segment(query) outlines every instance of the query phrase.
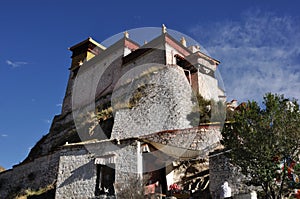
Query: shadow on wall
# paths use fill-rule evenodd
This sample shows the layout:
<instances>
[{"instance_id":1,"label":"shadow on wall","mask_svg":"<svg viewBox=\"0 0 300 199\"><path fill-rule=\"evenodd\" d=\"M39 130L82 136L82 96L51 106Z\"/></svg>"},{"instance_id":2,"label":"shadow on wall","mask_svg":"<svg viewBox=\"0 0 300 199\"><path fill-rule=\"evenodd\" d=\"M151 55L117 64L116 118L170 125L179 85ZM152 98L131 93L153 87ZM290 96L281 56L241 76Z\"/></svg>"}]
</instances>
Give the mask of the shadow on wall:
<instances>
[{"instance_id":1,"label":"shadow on wall","mask_svg":"<svg viewBox=\"0 0 300 199\"><path fill-rule=\"evenodd\" d=\"M60 189L62 187L68 185L74 182L81 180L88 180L94 177L94 173L90 171L90 169L93 165L94 166L93 162L89 162L89 163L83 165L72 171L71 170L71 175L61 184L59 186Z\"/></svg>"}]
</instances>

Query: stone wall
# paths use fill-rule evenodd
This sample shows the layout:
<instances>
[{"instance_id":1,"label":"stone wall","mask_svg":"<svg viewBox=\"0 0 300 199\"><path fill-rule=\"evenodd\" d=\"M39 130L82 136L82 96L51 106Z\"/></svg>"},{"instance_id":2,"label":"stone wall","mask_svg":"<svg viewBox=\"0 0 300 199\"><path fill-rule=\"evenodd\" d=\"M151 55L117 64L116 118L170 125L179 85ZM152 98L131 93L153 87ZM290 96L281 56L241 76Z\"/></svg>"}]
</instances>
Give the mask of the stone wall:
<instances>
[{"instance_id":1,"label":"stone wall","mask_svg":"<svg viewBox=\"0 0 300 199\"><path fill-rule=\"evenodd\" d=\"M55 184L57 176L59 160L60 152L57 151L45 156L37 158L32 161L25 164L20 164L16 166L9 170L0 173L0 198L12 198L17 194L25 191L26 190L38 190L47 187L48 185Z\"/></svg>"},{"instance_id":2,"label":"stone wall","mask_svg":"<svg viewBox=\"0 0 300 199\"><path fill-rule=\"evenodd\" d=\"M232 189L232 195L236 198L245 198L250 197L249 194L251 191L251 187L246 186L244 181L245 179L244 175L241 174L239 168L236 167L231 164L230 165L228 158L223 154L227 152L221 151L217 151L215 152L210 154L209 160L210 190L213 199L219 199L220 197L220 191L221 185L225 182L223 181L227 181L229 185Z\"/></svg>"},{"instance_id":3,"label":"stone wall","mask_svg":"<svg viewBox=\"0 0 300 199\"><path fill-rule=\"evenodd\" d=\"M172 129L183 129L192 127L191 122L188 117L196 103L192 101L192 90L183 72L176 67L166 66L148 76L146 80L142 78L137 80L136 87L130 88L117 95L121 96L124 95L128 95L129 100L135 97L134 93L139 87L143 85L146 87L143 95L136 104L132 108L122 109L116 112L114 125L112 133L112 138L119 138L134 137Z\"/></svg>"},{"instance_id":4,"label":"stone wall","mask_svg":"<svg viewBox=\"0 0 300 199\"><path fill-rule=\"evenodd\" d=\"M58 173L56 193L56 198L64 199L65 198L92 198L95 193L96 171L96 167L90 154L88 154L84 147L75 147L73 148L69 148L62 151L59 163L59 168Z\"/></svg>"},{"instance_id":5,"label":"stone wall","mask_svg":"<svg viewBox=\"0 0 300 199\"><path fill-rule=\"evenodd\" d=\"M62 151L60 159L56 192L56 198L91 198L95 197L96 183L96 177L97 166L95 163L95 158L99 157L103 157L107 155L116 155L115 170L115 189L116 193L126 188L131 179L137 179L138 166L137 141L133 140L121 140L119 144L113 140L109 141L105 141L85 144L66 145Z\"/></svg>"}]
</instances>

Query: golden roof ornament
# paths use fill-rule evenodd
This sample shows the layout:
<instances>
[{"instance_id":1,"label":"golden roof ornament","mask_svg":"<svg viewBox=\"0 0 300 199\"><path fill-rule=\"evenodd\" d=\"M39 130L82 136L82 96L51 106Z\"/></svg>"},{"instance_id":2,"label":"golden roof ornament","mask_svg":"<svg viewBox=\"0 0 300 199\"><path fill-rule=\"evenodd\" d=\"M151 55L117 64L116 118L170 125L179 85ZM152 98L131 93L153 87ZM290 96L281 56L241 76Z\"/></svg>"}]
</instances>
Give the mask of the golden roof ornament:
<instances>
[{"instance_id":1,"label":"golden roof ornament","mask_svg":"<svg viewBox=\"0 0 300 199\"><path fill-rule=\"evenodd\" d=\"M182 45L186 47L187 45L185 37L182 37L180 41Z\"/></svg>"},{"instance_id":2,"label":"golden roof ornament","mask_svg":"<svg viewBox=\"0 0 300 199\"><path fill-rule=\"evenodd\" d=\"M129 34L127 30L126 32L125 30L124 35L125 38L129 38Z\"/></svg>"},{"instance_id":3,"label":"golden roof ornament","mask_svg":"<svg viewBox=\"0 0 300 199\"><path fill-rule=\"evenodd\" d=\"M162 32L163 34L167 33L167 29L165 25L163 23L162 26Z\"/></svg>"}]
</instances>

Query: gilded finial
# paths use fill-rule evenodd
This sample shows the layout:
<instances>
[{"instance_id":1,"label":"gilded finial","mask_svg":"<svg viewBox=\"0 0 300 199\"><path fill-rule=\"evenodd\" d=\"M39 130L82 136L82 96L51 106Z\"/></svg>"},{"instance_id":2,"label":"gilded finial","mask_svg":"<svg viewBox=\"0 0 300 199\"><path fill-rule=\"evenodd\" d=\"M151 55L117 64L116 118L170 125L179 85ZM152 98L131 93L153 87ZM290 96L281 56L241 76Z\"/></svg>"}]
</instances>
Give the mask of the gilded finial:
<instances>
[{"instance_id":1,"label":"gilded finial","mask_svg":"<svg viewBox=\"0 0 300 199\"><path fill-rule=\"evenodd\" d=\"M182 37L180 41L182 45L186 47L187 44L186 43L185 37Z\"/></svg>"},{"instance_id":2,"label":"gilded finial","mask_svg":"<svg viewBox=\"0 0 300 199\"><path fill-rule=\"evenodd\" d=\"M167 33L167 29L165 25L163 23L162 25L162 33Z\"/></svg>"},{"instance_id":3,"label":"gilded finial","mask_svg":"<svg viewBox=\"0 0 300 199\"><path fill-rule=\"evenodd\" d=\"M125 30L124 35L125 38L129 38L129 34L127 30L126 32Z\"/></svg>"}]
</instances>

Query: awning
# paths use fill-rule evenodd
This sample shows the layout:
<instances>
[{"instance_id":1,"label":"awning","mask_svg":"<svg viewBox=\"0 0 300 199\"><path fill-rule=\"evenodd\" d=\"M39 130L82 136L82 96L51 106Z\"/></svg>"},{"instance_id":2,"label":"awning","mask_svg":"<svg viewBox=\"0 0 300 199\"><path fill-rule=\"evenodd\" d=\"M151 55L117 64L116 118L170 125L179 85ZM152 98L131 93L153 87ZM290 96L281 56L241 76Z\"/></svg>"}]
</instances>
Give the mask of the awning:
<instances>
[{"instance_id":1,"label":"awning","mask_svg":"<svg viewBox=\"0 0 300 199\"><path fill-rule=\"evenodd\" d=\"M191 62L190 64L190 60L188 60L180 55L179 54L175 54L174 56L177 60L177 65L178 65L184 69L191 71L193 73L198 71L198 70Z\"/></svg>"},{"instance_id":2,"label":"awning","mask_svg":"<svg viewBox=\"0 0 300 199\"><path fill-rule=\"evenodd\" d=\"M103 165L114 164L116 163L116 155L114 154L109 154L111 155L106 155L98 157L95 158L94 164L99 164Z\"/></svg>"},{"instance_id":3,"label":"awning","mask_svg":"<svg viewBox=\"0 0 300 199\"><path fill-rule=\"evenodd\" d=\"M209 148L202 150L195 150L178 147L169 145L167 145L143 139L143 141L150 144L157 149L162 152L168 155L177 159L187 160L197 158L205 158L209 151Z\"/></svg>"}]
</instances>

